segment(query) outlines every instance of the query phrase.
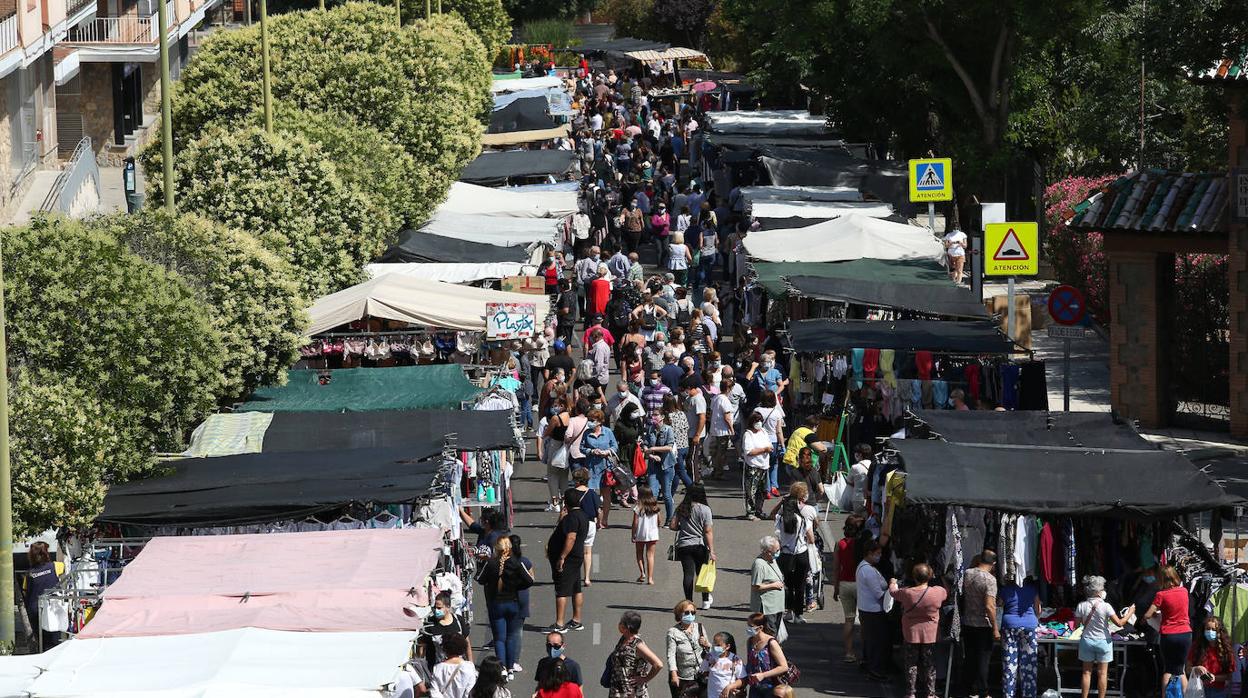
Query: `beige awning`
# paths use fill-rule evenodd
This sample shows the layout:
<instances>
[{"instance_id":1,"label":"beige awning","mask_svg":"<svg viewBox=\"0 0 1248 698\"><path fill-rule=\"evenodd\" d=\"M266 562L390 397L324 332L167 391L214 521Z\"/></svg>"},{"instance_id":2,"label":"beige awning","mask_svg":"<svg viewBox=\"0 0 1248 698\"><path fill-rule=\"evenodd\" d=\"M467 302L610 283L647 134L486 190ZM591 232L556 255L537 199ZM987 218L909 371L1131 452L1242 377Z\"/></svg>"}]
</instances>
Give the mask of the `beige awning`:
<instances>
[{"instance_id":1,"label":"beige awning","mask_svg":"<svg viewBox=\"0 0 1248 698\"><path fill-rule=\"evenodd\" d=\"M570 133L570 126L565 124L553 128L503 133L483 134L481 142L483 146L505 146L568 137Z\"/></svg>"},{"instance_id":2,"label":"beige awning","mask_svg":"<svg viewBox=\"0 0 1248 698\"><path fill-rule=\"evenodd\" d=\"M693 49L678 47L672 47L661 51L645 50L626 52L625 55L631 58L642 61L676 60L681 59L706 58L705 54L699 51Z\"/></svg>"}]
</instances>

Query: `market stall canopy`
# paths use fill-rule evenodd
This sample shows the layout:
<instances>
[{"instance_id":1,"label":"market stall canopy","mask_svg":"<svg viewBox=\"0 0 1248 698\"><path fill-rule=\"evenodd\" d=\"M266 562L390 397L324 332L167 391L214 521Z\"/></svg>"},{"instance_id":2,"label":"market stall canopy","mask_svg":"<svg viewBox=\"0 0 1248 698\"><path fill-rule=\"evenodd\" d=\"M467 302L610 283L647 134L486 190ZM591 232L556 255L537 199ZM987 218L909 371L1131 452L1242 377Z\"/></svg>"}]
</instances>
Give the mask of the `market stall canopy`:
<instances>
[{"instance_id":1,"label":"market stall canopy","mask_svg":"<svg viewBox=\"0 0 1248 698\"><path fill-rule=\"evenodd\" d=\"M1115 421L1109 412L1072 412L963 410L919 410L912 414L927 426L933 435L953 443L970 444L988 444L1018 446L1077 447L1155 451L1156 447L1125 423Z\"/></svg>"},{"instance_id":2,"label":"market stall canopy","mask_svg":"<svg viewBox=\"0 0 1248 698\"><path fill-rule=\"evenodd\" d=\"M759 111L733 111L711 112L706 115L709 130L715 133L730 134L754 134L778 136L817 136L826 134L830 131L826 117L812 114L804 110L761 110Z\"/></svg>"},{"instance_id":3,"label":"market stall canopy","mask_svg":"<svg viewBox=\"0 0 1248 698\"><path fill-rule=\"evenodd\" d=\"M759 231L748 234L744 242L745 249L751 258L772 262L836 262L860 259L907 260L938 262L944 258L943 245L925 228L890 222L855 214L849 214L820 224L798 229Z\"/></svg>"},{"instance_id":4,"label":"market stall canopy","mask_svg":"<svg viewBox=\"0 0 1248 698\"><path fill-rule=\"evenodd\" d=\"M464 168L460 176L460 181L472 183L501 183L513 178L548 176L559 178L566 174L575 161L576 155L572 150L513 150L497 152L484 152Z\"/></svg>"},{"instance_id":5,"label":"market stall canopy","mask_svg":"<svg viewBox=\"0 0 1248 698\"><path fill-rule=\"evenodd\" d=\"M305 336L314 336L364 318L388 319L423 327L462 331L484 331L486 327L486 305L490 303L536 303L536 327L542 327L549 309L549 302L546 297L482 289L400 275L388 274L320 298L308 310L310 323L305 332Z\"/></svg>"},{"instance_id":6,"label":"market stall canopy","mask_svg":"<svg viewBox=\"0 0 1248 698\"><path fill-rule=\"evenodd\" d=\"M397 242L393 245L378 259L381 263L521 263L530 259L532 255L524 246L501 246L468 241L409 229L402 232Z\"/></svg>"},{"instance_id":7,"label":"market stall canopy","mask_svg":"<svg viewBox=\"0 0 1248 698\"><path fill-rule=\"evenodd\" d=\"M752 186L750 187L741 187L740 192L745 199L752 202L775 201L845 202L863 202L863 194L853 187L819 186Z\"/></svg>"},{"instance_id":8,"label":"market stall canopy","mask_svg":"<svg viewBox=\"0 0 1248 698\"><path fill-rule=\"evenodd\" d=\"M807 149L827 149L849 156L863 157L863 145L849 144L837 137L834 132L812 135L777 135L746 133L706 133L706 141L713 146L741 152L752 157L760 150L766 147L785 147Z\"/></svg>"},{"instance_id":9,"label":"market stall canopy","mask_svg":"<svg viewBox=\"0 0 1248 698\"><path fill-rule=\"evenodd\" d=\"M545 99L547 103L547 111L553 116L573 116L577 113L573 110L571 96L561 88L540 88L513 92L498 93L494 95L493 111L501 110L516 101L534 97L539 97Z\"/></svg>"},{"instance_id":10,"label":"market stall canopy","mask_svg":"<svg viewBox=\"0 0 1248 698\"><path fill-rule=\"evenodd\" d=\"M532 96L514 100L504 107L495 109L491 112L487 133L494 134L550 129L557 126L549 113L549 103L545 96Z\"/></svg>"},{"instance_id":11,"label":"market stall canopy","mask_svg":"<svg viewBox=\"0 0 1248 698\"><path fill-rule=\"evenodd\" d=\"M421 233L502 247L527 246L535 244L554 245L558 237L561 221L547 218L513 218L476 214L455 213L439 209L417 230Z\"/></svg>"},{"instance_id":12,"label":"market stall canopy","mask_svg":"<svg viewBox=\"0 0 1248 698\"><path fill-rule=\"evenodd\" d=\"M624 54L631 51L654 50L663 50L669 48L670 44L651 40L638 39L629 37L622 37L607 39L587 38L568 50L578 53L588 53L586 52Z\"/></svg>"},{"instance_id":13,"label":"market stall canopy","mask_svg":"<svg viewBox=\"0 0 1248 698\"><path fill-rule=\"evenodd\" d=\"M624 55L639 61L648 62L669 60L706 59L704 52L693 49L681 47L670 47L662 49L645 49L624 52Z\"/></svg>"},{"instance_id":14,"label":"market stall canopy","mask_svg":"<svg viewBox=\"0 0 1248 698\"><path fill-rule=\"evenodd\" d=\"M985 307L968 288L951 283L947 270L933 263L862 259L853 261L830 263L775 263L755 262L753 266L760 282L772 294L783 295L790 290L801 297L871 306L902 309L937 315L971 318L988 318Z\"/></svg>"},{"instance_id":15,"label":"market stall canopy","mask_svg":"<svg viewBox=\"0 0 1248 698\"><path fill-rule=\"evenodd\" d=\"M437 209L437 213L454 213L487 215L495 217L534 218L559 218L577 213L578 208L577 191L529 192L519 193L506 189L487 187L461 182L453 182L446 199Z\"/></svg>"},{"instance_id":16,"label":"market stall canopy","mask_svg":"<svg viewBox=\"0 0 1248 698\"><path fill-rule=\"evenodd\" d=\"M428 605L425 579L438 563L443 542L441 529L435 528L382 528L258 534L158 537L151 539L127 566L124 573L102 593L103 603L93 619L78 633L78 639L176 635L254 628L306 632L374 632L419 630L424 622L403 612L404 605Z\"/></svg>"},{"instance_id":17,"label":"market stall canopy","mask_svg":"<svg viewBox=\"0 0 1248 698\"><path fill-rule=\"evenodd\" d=\"M513 92L536 89L563 88L564 83L562 78L555 76L540 76L542 77L500 80L493 81L491 87L491 93Z\"/></svg>"},{"instance_id":18,"label":"market stall canopy","mask_svg":"<svg viewBox=\"0 0 1248 698\"><path fill-rule=\"evenodd\" d=\"M887 203L855 201L803 201L764 200L752 202L751 209L752 215L767 218L776 218L793 217L827 219L837 218L852 214L874 218L887 218L894 213L893 207Z\"/></svg>"},{"instance_id":19,"label":"market stall canopy","mask_svg":"<svg viewBox=\"0 0 1248 698\"><path fill-rule=\"evenodd\" d=\"M399 678L399 667L408 659L416 632L369 632L305 633L243 628L227 631L170 636L94 639L76 638L42 654L0 658L0 671L5 677L29 674L26 682L4 681L0 695L33 698L138 698L156 696L168 698L354 698L383 696Z\"/></svg>"},{"instance_id":20,"label":"market stall canopy","mask_svg":"<svg viewBox=\"0 0 1248 698\"><path fill-rule=\"evenodd\" d=\"M463 284L486 280L495 280L510 276L521 275L524 268L531 265L514 262L483 262L481 263L387 263L369 264L365 266L365 270L373 279L386 274L397 274L456 284Z\"/></svg>"},{"instance_id":21,"label":"market stall canopy","mask_svg":"<svg viewBox=\"0 0 1248 698\"><path fill-rule=\"evenodd\" d=\"M481 391L466 378L461 366L453 364L434 364L421 366L341 369L330 371L328 383L320 383L321 370L288 370L286 385L259 388L248 401L238 406L237 411L280 412L304 412L325 411L338 412L429 409L458 409L464 401L472 400Z\"/></svg>"},{"instance_id":22,"label":"market stall canopy","mask_svg":"<svg viewBox=\"0 0 1248 698\"><path fill-rule=\"evenodd\" d=\"M907 351L926 351L969 354L1007 354L1013 351L1013 345L992 322L921 320L865 321L822 319L790 321L788 328L790 345L797 352L813 352L846 351L857 348L893 349Z\"/></svg>"},{"instance_id":23,"label":"market stall canopy","mask_svg":"<svg viewBox=\"0 0 1248 698\"><path fill-rule=\"evenodd\" d=\"M543 141L569 137L571 127L566 124L543 129L517 131L501 133L487 133L482 135L482 145L498 147Z\"/></svg>"},{"instance_id":24,"label":"market stall canopy","mask_svg":"<svg viewBox=\"0 0 1248 698\"><path fill-rule=\"evenodd\" d=\"M428 495L438 471L439 460L416 460L410 448L390 449L355 449L348 451L322 451L265 453L168 461L172 474L113 485L106 494L99 521L141 525L218 526L300 519L312 513L353 503L404 503Z\"/></svg>"},{"instance_id":25,"label":"market stall canopy","mask_svg":"<svg viewBox=\"0 0 1248 698\"><path fill-rule=\"evenodd\" d=\"M271 453L306 451L403 448L419 459L432 457L442 451L447 435L456 434L456 447L461 450L491 450L515 446L515 438L510 413L503 410L446 410L401 410L358 412L282 412L276 413L236 412L211 415L194 430L188 450L183 455L190 457L220 457L250 453Z\"/></svg>"},{"instance_id":26,"label":"market stall canopy","mask_svg":"<svg viewBox=\"0 0 1248 698\"><path fill-rule=\"evenodd\" d=\"M1184 457L1171 451L1158 451L953 444L937 440L895 439L890 442L899 453L906 468L906 501L915 504L972 506L1002 511L1057 516L1115 516L1127 518L1150 518L1203 511L1244 502L1241 498L1229 495Z\"/></svg>"}]
</instances>

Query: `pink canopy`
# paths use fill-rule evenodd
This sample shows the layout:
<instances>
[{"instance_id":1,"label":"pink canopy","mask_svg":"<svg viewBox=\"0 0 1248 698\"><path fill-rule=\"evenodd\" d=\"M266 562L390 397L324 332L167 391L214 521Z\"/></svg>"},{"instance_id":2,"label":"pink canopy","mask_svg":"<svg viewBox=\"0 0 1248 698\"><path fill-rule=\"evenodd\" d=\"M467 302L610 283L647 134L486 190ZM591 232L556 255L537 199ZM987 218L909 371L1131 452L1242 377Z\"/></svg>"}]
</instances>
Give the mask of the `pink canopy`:
<instances>
[{"instance_id":1,"label":"pink canopy","mask_svg":"<svg viewBox=\"0 0 1248 698\"><path fill-rule=\"evenodd\" d=\"M396 631L420 629L420 620L403 614L404 605L428 603L423 583L438 561L442 540L439 529L361 529L340 531L155 538L149 542L116 582L105 591L103 606L78 637L91 638L202 633L247 627L292 631Z\"/></svg>"}]
</instances>

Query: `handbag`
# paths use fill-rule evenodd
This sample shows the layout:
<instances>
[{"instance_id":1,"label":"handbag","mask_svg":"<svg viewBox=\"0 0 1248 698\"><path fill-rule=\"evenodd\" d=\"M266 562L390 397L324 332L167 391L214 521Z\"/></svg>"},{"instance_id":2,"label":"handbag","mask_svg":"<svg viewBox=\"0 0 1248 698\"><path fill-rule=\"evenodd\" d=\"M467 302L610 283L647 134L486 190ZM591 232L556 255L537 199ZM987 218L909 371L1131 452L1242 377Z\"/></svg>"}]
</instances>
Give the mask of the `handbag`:
<instances>
[{"instance_id":1,"label":"handbag","mask_svg":"<svg viewBox=\"0 0 1248 698\"><path fill-rule=\"evenodd\" d=\"M647 465L644 453L640 444L635 444L632 459L632 472L635 478L639 478L644 477L647 472Z\"/></svg>"},{"instance_id":2,"label":"handbag","mask_svg":"<svg viewBox=\"0 0 1248 698\"><path fill-rule=\"evenodd\" d=\"M605 662L603 671L600 680L600 686L604 688L611 688L614 659L614 650L607 658Z\"/></svg>"},{"instance_id":3,"label":"handbag","mask_svg":"<svg viewBox=\"0 0 1248 698\"><path fill-rule=\"evenodd\" d=\"M557 447L549 457L549 465L556 468L565 469L568 467L568 449L566 444L559 440ZM551 441L549 443L553 444L555 442Z\"/></svg>"},{"instance_id":4,"label":"handbag","mask_svg":"<svg viewBox=\"0 0 1248 698\"><path fill-rule=\"evenodd\" d=\"M714 561L710 561L700 567L694 586L695 591L707 594L713 593L716 580L716 566Z\"/></svg>"},{"instance_id":5,"label":"handbag","mask_svg":"<svg viewBox=\"0 0 1248 698\"><path fill-rule=\"evenodd\" d=\"M672 561L676 561L677 559L676 548L674 544L669 544L667 551L667 560Z\"/></svg>"},{"instance_id":6,"label":"handbag","mask_svg":"<svg viewBox=\"0 0 1248 698\"><path fill-rule=\"evenodd\" d=\"M801 673L796 663L786 657L788 668L784 674L774 677L777 683L784 684L791 686L796 685L800 681ZM778 638L772 638L778 644L782 644Z\"/></svg>"},{"instance_id":7,"label":"handbag","mask_svg":"<svg viewBox=\"0 0 1248 698\"><path fill-rule=\"evenodd\" d=\"M775 634L776 641L782 644L788 639L789 634L787 629L787 625L782 616L780 622Z\"/></svg>"}]
</instances>

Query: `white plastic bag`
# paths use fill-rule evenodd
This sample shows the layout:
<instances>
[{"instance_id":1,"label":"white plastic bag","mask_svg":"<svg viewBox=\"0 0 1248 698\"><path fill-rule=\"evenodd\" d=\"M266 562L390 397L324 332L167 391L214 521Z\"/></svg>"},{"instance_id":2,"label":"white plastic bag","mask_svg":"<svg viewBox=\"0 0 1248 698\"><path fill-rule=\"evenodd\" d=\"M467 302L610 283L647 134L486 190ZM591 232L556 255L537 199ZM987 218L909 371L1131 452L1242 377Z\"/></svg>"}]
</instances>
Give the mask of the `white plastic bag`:
<instances>
[{"instance_id":1,"label":"white plastic bag","mask_svg":"<svg viewBox=\"0 0 1248 698\"><path fill-rule=\"evenodd\" d=\"M1187 686L1183 693L1183 698L1205 698L1205 692L1201 675L1202 674L1194 669L1189 674Z\"/></svg>"},{"instance_id":2,"label":"white plastic bag","mask_svg":"<svg viewBox=\"0 0 1248 698\"><path fill-rule=\"evenodd\" d=\"M824 484L824 491L829 503L834 506L838 507L841 511L845 511L843 502L845 498L845 493L850 489L842 473L838 473L834 474L832 482Z\"/></svg>"}]
</instances>

